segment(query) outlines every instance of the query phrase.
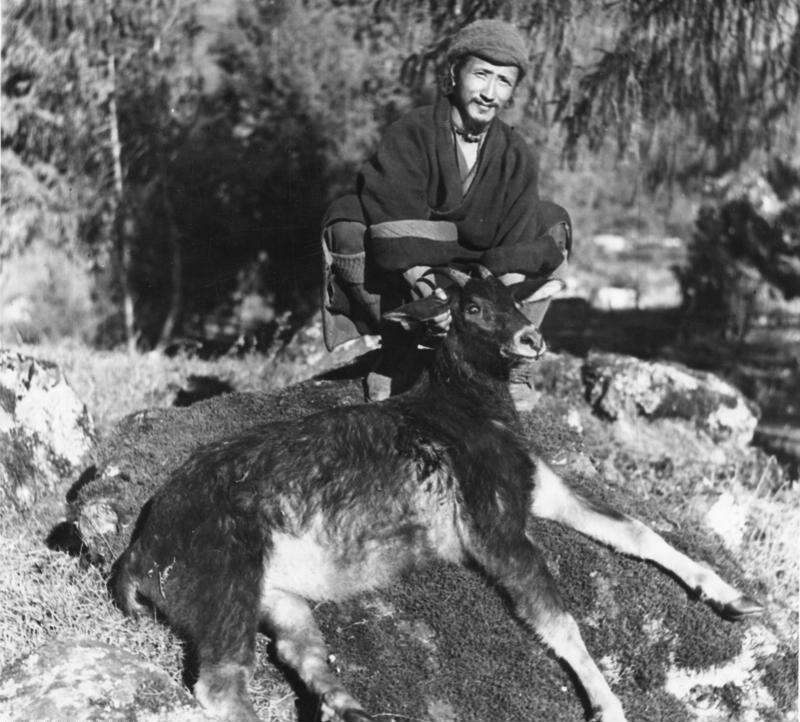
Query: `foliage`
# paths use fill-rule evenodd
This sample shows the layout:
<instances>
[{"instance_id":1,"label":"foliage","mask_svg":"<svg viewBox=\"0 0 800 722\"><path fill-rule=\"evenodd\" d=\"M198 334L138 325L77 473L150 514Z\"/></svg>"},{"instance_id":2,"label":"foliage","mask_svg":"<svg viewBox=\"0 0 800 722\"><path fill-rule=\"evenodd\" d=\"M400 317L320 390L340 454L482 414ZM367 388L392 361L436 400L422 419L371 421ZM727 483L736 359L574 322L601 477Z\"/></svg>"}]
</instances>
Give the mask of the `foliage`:
<instances>
[{"instance_id":1,"label":"foliage","mask_svg":"<svg viewBox=\"0 0 800 722\"><path fill-rule=\"evenodd\" d=\"M6 259L0 267L0 337L0 345L10 342L36 343L70 336L88 343L93 340L96 329L97 310L92 295L91 275L86 261L79 255L69 253L67 249L49 246L37 237L20 253Z\"/></svg>"},{"instance_id":2,"label":"foliage","mask_svg":"<svg viewBox=\"0 0 800 722\"><path fill-rule=\"evenodd\" d=\"M770 326L790 325L793 321L790 302L800 296L800 173L789 165L775 161L769 174L774 185L758 174L736 174L724 184L724 198L716 204L706 204L700 211L690 249L690 262L680 275L684 296L689 302L689 311L695 320L709 322L731 338L742 339L760 319L767 319Z\"/></svg>"},{"instance_id":3,"label":"foliage","mask_svg":"<svg viewBox=\"0 0 800 722\"><path fill-rule=\"evenodd\" d=\"M566 132L564 156L574 162L583 141L595 152L612 137L621 154L631 150L647 167L650 183L657 184L678 173L683 180L705 172L721 173L740 164L754 148L768 147L800 90L800 14L795 4L781 0L758 0L754 2L630 0L602 3L541 0L525 3L512 0L453 1L428 8L435 41L410 55L404 67L409 82L423 83L431 67L440 67L449 34L479 16L503 16L527 31L534 49L526 82L529 99L526 118L544 124L559 123ZM407 12L422 4L406 0L386 0L375 7Z\"/></svg>"},{"instance_id":4,"label":"foliage","mask_svg":"<svg viewBox=\"0 0 800 722\"><path fill-rule=\"evenodd\" d=\"M82 224L90 218L103 218L102 197L98 192L103 171L93 139L102 132L102 120L98 114L98 102L107 91L102 75L92 67L86 47L86 37L79 33L62 34L63 26L68 23L67 15L32 13L26 3L8 3L4 9L2 86L3 96L2 135L3 157L3 212L7 221L0 246L0 258L19 250L36 237L45 237L49 244L76 247ZM64 43L48 42L47 37L64 38Z\"/></svg>"},{"instance_id":5,"label":"foliage","mask_svg":"<svg viewBox=\"0 0 800 722\"><path fill-rule=\"evenodd\" d=\"M448 35L477 17L503 17L517 23L532 39L531 65L509 119L551 158L555 143L564 143L565 159L579 163L588 153L605 158L604 142L611 137L627 163L641 167L651 184L674 178L682 181L737 165L755 147L768 146L797 93L800 17L789 0L664 2L635 0L608 3L501 0L255 0L237 3L219 0L82 3L75 0L12 0L3 6L3 208L5 221L0 257L17 252L37 237L91 257L97 293L110 312L99 326L107 344L122 339L122 307L131 306L141 346L163 345L191 322L232 304L243 269L267 252L267 269L256 289L266 304L294 311L296 322L313 311L319 264L318 222L329 199L351 187L355 170L373 148L385 126L411 105L431 99Z\"/></svg>"},{"instance_id":6,"label":"foliage","mask_svg":"<svg viewBox=\"0 0 800 722\"><path fill-rule=\"evenodd\" d=\"M789 110L800 89L800 16L796 5L778 0L760 0L744 3L715 0L662 3L655 0L636 0L615 4L619 19L614 25L620 29L612 48L604 51L595 66L579 79L574 95L569 98L572 108L564 117L569 130L567 149L573 149L579 136L586 136L591 147L601 144L609 127L616 128L621 148L631 139L639 142L642 155L650 160L652 180L679 171L684 177L704 171L722 172L738 165L754 148L768 146L779 121ZM687 136L697 143L700 157L678 159L682 142Z\"/></svg>"}]
</instances>

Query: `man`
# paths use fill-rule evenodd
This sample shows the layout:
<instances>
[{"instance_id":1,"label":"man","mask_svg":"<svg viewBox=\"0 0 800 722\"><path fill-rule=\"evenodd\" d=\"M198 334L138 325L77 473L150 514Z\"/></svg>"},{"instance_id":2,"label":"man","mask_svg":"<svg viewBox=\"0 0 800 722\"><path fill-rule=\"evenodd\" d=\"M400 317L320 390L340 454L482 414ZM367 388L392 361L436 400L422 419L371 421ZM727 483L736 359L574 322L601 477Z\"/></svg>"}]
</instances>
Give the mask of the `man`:
<instances>
[{"instance_id":1,"label":"man","mask_svg":"<svg viewBox=\"0 0 800 722\"><path fill-rule=\"evenodd\" d=\"M326 277L323 291L326 344L331 348L358 333L382 332L383 353L380 365L367 378L367 396L380 399L408 385L403 376L416 351L416 340L380 323L381 314L411 299L430 295L447 282L436 268L479 261L508 284L524 284L531 292L540 286L539 300L526 306L525 312L534 323L540 323L552 294L564 285L558 280L571 246L571 222L564 208L538 199L536 160L522 137L497 117L499 111L508 106L529 62L525 44L516 27L500 20L481 20L464 27L451 41L441 96L434 105L415 109L389 127L376 153L359 174L356 194L337 200L327 212L323 225L323 247L326 257ZM449 313L432 318L429 331L433 337L447 332Z\"/></svg>"}]
</instances>

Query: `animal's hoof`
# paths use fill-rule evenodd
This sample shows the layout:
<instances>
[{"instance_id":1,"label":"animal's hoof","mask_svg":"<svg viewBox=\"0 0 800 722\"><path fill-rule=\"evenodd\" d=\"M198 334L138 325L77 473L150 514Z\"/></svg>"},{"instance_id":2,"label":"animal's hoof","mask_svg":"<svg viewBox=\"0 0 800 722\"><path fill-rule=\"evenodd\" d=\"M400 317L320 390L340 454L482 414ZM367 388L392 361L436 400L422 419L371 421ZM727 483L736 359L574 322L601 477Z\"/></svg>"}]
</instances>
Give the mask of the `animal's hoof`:
<instances>
[{"instance_id":1,"label":"animal's hoof","mask_svg":"<svg viewBox=\"0 0 800 722\"><path fill-rule=\"evenodd\" d=\"M762 614L765 610L764 606L747 595L742 595L736 599L721 606L719 609L720 614L726 619L733 621L739 620L748 617Z\"/></svg>"},{"instance_id":2,"label":"animal's hoof","mask_svg":"<svg viewBox=\"0 0 800 722\"><path fill-rule=\"evenodd\" d=\"M603 710L598 709L594 709L592 715L588 718L587 722L626 722L626 718L621 708L617 709Z\"/></svg>"},{"instance_id":3,"label":"animal's hoof","mask_svg":"<svg viewBox=\"0 0 800 722\"><path fill-rule=\"evenodd\" d=\"M348 709L343 712L342 717L344 722L374 722L374 719L364 711L359 709Z\"/></svg>"}]
</instances>

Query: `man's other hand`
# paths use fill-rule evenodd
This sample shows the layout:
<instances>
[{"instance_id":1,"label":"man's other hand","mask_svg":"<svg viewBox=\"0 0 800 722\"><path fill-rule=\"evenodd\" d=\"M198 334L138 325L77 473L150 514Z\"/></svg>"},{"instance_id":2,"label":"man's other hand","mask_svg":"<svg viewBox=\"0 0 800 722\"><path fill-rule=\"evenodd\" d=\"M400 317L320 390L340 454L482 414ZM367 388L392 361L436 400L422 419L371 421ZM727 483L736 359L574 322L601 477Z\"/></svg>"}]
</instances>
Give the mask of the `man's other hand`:
<instances>
[{"instance_id":1,"label":"man's other hand","mask_svg":"<svg viewBox=\"0 0 800 722\"><path fill-rule=\"evenodd\" d=\"M452 321L452 315L449 306L445 306L445 310L426 320L425 329L427 335L434 338L441 338L447 335ZM437 287L432 293L432 297L438 298L446 303L448 299L446 292L442 289Z\"/></svg>"}]
</instances>

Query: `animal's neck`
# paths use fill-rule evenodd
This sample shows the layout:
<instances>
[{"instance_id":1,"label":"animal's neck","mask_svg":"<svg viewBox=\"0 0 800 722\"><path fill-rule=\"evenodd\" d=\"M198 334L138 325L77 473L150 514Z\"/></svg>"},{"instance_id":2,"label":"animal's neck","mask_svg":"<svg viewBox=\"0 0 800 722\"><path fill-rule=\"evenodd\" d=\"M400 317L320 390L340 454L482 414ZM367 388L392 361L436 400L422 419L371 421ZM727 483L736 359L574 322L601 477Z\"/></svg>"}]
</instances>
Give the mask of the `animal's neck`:
<instances>
[{"instance_id":1,"label":"animal's neck","mask_svg":"<svg viewBox=\"0 0 800 722\"><path fill-rule=\"evenodd\" d=\"M457 344L445 343L436 352L430 372L431 391L440 391L444 402L462 406L472 414L483 415L506 422L518 422L518 416L509 391L507 373L501 368L489 370L482 370L466 361L463 350Z\"/></svg>"}]
</instances>

